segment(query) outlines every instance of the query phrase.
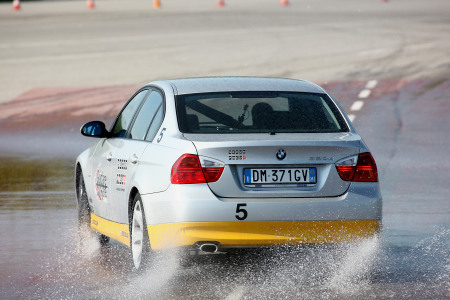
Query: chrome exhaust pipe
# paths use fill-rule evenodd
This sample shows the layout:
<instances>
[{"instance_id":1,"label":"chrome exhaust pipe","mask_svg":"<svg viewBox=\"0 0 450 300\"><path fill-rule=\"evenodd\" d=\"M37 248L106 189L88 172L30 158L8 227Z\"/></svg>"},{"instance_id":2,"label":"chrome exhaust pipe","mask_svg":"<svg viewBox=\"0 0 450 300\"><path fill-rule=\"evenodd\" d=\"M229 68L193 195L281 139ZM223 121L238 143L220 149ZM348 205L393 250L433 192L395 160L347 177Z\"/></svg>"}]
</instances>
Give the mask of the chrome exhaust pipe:
<instances>
[{"instance_id":1,"label":"chrome exhaust pipe","mask_svg":"<svg viewBox=\"0 0 450 300\"><path fill-rule=\"evenodd\" d=\"M204 243L199 246L199 248L200 250L207 253L214 253L218 251L218 246L216 244L210 243Z\"/></svg>"}]
</instances>

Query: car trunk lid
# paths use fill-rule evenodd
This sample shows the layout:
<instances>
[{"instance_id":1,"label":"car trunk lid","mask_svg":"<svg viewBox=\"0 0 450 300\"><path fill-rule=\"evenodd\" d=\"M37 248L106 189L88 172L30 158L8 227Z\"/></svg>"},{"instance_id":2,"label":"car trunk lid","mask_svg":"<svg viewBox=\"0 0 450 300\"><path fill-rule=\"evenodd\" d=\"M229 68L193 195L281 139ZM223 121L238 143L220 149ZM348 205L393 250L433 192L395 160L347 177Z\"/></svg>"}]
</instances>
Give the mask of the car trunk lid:
<instances>
[{"instance_id":1,"label":"car trunk lid","mask_svg":"<svg viewBox=\"0 0 450 300\"><path fill-rule=\"evenodd\" d=\"M185 138L193 142L200 156L207 157L222 161L226 166L219 180L208 184L210 188L218 197L229 198L277 198L284 197L299 198L332 197L339 196L346 192L351 182L342 181L333 163L342 159L360 153L360 135L348 132L341 133L293 133L271 134L184 134Z\"/></svg>"}]
</instances>

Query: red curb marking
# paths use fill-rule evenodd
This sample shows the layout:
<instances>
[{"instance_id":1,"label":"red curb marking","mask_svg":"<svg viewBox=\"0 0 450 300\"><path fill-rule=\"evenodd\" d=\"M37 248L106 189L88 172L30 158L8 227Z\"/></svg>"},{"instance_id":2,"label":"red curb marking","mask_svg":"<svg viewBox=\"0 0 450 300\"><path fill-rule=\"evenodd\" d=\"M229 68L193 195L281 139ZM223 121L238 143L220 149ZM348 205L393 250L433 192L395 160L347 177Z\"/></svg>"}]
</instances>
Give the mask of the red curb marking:
<instances>
[{"instance_id":1,"label":"red curb marking","mask_svg":"<svg viewBox=\"0 0 450 300\"><path fill-rule=\"evenodd\" d=\"M9 102L0 106L0 131L19 131L51 127L57 125L71 123L81 123L96 118L110 118L115 117L125 103L139 86L126 85L128 86L95 87L91 88L53 88L47 87L33 88Z\"/></svg>"}]
</instances>

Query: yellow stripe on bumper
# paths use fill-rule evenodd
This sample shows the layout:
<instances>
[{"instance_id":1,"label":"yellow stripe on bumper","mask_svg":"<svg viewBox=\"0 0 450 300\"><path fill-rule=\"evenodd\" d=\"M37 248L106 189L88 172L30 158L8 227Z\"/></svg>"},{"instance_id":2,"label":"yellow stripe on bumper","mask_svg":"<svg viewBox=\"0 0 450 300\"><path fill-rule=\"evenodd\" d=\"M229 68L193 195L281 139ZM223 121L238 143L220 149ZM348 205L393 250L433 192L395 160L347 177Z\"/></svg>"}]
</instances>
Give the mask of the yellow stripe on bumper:
<instances>
[{"instance_id":1,"label":"yellow stripe on bumper","mask_svg":"<svg viewBox=\"0 0 450 300\"><path fill-rule=\"evenodd\" d=\"M200 241L207 241L218 242L223 246L258 246L304 244L331 243L348 242L372 236L380 231L381 221L377 220L345 220L341 221L300 221L246 222L205 222L177 223L154 225L147 226L152 249L161 249L192 245Z\"/></svg>"},{"instance_id":2,"label":"yellow stripe on bumper","mask_svg":"<svg viewBox=\"0 0 450 300\"><path fill-rule=\"evenodd\" d=\"M130 246L129 229L128 224L122 224L113 222L102 218L95 215L91 213L91 227L95 230L122 243L126 245L126 246Z\"/></svg>"}]
</instances>

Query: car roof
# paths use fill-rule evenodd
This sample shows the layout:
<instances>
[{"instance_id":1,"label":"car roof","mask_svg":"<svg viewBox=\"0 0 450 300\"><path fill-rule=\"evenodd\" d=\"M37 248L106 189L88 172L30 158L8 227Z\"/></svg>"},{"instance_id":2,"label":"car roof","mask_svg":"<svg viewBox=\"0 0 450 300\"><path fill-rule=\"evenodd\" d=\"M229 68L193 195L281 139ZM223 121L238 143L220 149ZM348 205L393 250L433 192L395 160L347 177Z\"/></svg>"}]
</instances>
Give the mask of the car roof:
<instances>
[{"instance_id":1,"label":"car roof","mask_svg":"<svg viewBox=\"0 0 450 300\"><path fill-rule=\"evenodd\" d=\"M317 85L308 81L300 80L277 78L253 77L201 77L197 78L192 78L174 79L162 81L158 81L150 83L156 85L168 83L172 86L175 95L215 92L242 91L280 91L297 92L320 93L326 93L323 89Z\"/></svg>"}]
</instances>

